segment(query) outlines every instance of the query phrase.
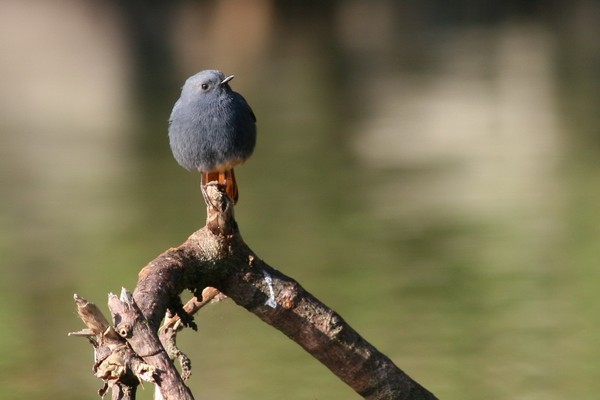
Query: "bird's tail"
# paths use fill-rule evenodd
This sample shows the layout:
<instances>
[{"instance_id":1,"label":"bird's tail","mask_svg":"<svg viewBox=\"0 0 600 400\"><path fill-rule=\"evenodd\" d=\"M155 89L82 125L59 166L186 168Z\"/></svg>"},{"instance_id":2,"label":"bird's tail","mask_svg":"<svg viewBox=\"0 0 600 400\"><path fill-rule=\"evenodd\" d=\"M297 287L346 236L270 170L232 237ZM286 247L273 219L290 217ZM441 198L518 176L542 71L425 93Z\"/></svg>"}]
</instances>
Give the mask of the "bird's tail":
<instances>
[{"instance_id":1,"label":"bird's tail","mask_svg":"<svg viewBox=\"0 0 600 400\"><path fill-rule=\"evenodd\" d=\"M202 172L202 185L205 185L210 182L214 181L218 182L219 185L223 185L225 187L225 191L230 200L234 203L234 205L238 202L239 196L238 188L233 168L222 172Z\"/></svg>"}]
</instances>

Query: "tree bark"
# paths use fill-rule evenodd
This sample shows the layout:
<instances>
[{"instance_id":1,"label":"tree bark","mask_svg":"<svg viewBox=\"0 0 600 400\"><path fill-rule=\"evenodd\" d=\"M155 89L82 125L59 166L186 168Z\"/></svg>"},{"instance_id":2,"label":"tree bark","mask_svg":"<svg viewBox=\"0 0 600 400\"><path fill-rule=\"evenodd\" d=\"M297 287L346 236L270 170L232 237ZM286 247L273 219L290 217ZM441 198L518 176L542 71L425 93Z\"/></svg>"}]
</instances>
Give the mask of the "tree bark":
<instances>
[{"instance_id":1,"label":"tree bark","mask_svg":"<svg viewBox=\"0 0 600 400\"><path fill-rule=\"evenodd\" d=\"M113 295L110 302L117 333L125 338L135 353L160 372L161 379L158 384L165 399L193 398L169 361L156 333L167 311L182 318L184 323L193 324L190 316L183 311L179 295L187 288L198 296L205 287L214 287L237 303L289 337L322 363L360 395L367 400L404 400L437 399L434 395L412 379L349 326L340 316L305 290L299 283L270 266L256 255L243 241L234 218L232 205L219 187L209 185L206 190L208 202L206 226L194 233L180 247L168 249L142 269L132 299L123 293L119 302ZM139 309L140 315L124 318L125 313ZM120 304L125 296L127 306Z\"/></svg>"}]
</instances>

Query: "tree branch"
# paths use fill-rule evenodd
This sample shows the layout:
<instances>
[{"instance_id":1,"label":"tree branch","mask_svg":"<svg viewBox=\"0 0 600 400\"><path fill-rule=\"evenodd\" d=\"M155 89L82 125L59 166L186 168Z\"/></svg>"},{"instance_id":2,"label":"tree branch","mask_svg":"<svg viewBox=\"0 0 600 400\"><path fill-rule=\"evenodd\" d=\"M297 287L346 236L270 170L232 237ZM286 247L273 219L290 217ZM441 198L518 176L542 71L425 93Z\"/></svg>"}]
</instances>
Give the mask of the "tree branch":
<instances>
[{"instance_id":1,"label":"tree branch","mask_svg":"<svg viewBox=\"0 0 600 400\"><path fill-rule=\"evenodd\" d=\"M111 308L118 332L127 339L129 346L147 362L161 372L161 393L165 399L192 398L183 382L172 376L174 369L165 358L166 353L156 342L156 333L166 313L177 314L183 324L192 324L190 312L199 308L189 303L185 312L179 297L182 291L189 288L198 298L203 288L214 287L237 303L289 337L322 363L365 399L410 400L437 398L398 368L393 362L365 340L338 315L305 290L299 283L265 263L244 243L233 216L233 208L226 195L216 186L207 186L207 225L193 234L179 247L169 249L142 269L133 297L128 299L126 308ZM126 320L134 324L121 332L122 316L137 308L143 316L132 317ZM177 317L165 325L174 323ZM149 348L153 349L151 354L146 352ZM167 382L162 375L170 377Z\"/></svg>"}]
</instances>

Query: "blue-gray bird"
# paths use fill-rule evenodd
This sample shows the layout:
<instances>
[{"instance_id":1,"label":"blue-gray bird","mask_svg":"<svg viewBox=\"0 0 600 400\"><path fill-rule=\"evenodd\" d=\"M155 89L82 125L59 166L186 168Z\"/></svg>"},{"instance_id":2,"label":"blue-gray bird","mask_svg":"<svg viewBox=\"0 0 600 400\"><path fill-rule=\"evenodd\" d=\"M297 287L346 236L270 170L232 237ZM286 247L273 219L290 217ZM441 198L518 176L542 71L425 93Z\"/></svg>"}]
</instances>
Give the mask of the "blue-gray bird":
<instances>
[{"instance_id":1,"label":"blue-gray bird","mask_svg":"<svg viewBox=\"0 0 600 400\"><path fill-rule=\"evenodd\" d=\"M188 78L183 86L180 97L175 104L169 120L169 137L171 149L177 162L187 170L198 170L201 174L201 182L203 193L206 184L215 181L224 186L228 196L235 205L239 196L233 168L242 163L251 156L256 142L256 119L252 110L244 98L230 88L229 83L234 76L226 76L218 70L204 70Z\"/></svg>"}]
</instances>

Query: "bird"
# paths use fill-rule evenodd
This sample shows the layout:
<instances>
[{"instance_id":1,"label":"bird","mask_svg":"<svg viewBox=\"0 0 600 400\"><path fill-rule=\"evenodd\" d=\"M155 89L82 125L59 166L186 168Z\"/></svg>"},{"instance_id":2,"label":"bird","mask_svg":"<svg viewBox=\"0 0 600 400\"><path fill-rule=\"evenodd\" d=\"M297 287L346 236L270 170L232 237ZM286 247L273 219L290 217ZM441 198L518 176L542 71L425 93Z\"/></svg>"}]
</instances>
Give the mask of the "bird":
<instances>
[{"instance_id":1,"label":"bird","mask_svg":"<svg viewBox=\"0 0 600 400\"><path fill-rule=\"evenodd\" d=\"M206 185L213 182L223 186L228 197L235 205L239 198L238 188L233 169L244 162L252 155L256 142L256 119L255 114L242 95L232 90L229 84L235 75L226 76L222 71L208 68L191 76L186 80L181 90L181 94L170 113L168 134L170 146L175 160L184 168L191 171L198 170L201 175L201 187L204 198L206 199Z\"/></svg>"}]
</instances>

